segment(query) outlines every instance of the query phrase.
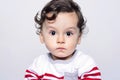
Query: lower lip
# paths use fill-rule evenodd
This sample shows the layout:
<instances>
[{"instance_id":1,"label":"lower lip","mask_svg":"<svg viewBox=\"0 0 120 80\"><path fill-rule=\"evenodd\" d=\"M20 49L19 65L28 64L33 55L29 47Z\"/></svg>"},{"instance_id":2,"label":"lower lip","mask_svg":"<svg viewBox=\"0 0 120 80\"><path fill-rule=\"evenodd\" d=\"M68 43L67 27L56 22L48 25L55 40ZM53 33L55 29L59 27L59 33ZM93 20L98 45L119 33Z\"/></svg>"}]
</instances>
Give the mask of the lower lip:
<instances>
[{"instance_id":1,"label":"lower lip","mask_svg":"<svg viewBox=\"0 0 120 80\"><path fill-rule=\"evenodd\" d=\"M65 50L65 48L56 48L59 50Z\"/></svg>"}]
</instances>

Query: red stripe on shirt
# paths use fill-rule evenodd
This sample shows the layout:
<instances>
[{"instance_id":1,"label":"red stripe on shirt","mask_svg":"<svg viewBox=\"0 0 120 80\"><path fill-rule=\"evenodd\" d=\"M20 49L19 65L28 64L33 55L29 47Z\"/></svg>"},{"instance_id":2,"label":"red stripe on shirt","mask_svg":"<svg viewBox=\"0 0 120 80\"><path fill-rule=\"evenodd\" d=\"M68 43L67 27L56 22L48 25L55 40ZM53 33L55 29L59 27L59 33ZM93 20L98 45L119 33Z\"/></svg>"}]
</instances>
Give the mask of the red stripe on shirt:
<instances>
[{"instance_id":1,"label":"red stripe on shirt","mask_svg":"<svg viewBox=\"0 0 120 80\"><path fill-rule=\"evenodd\" d=\"M95 68L93 68L88 72L96 71L94 70L99 70L98 67L93 67Z\"/></svg>"},{"instance_id":2,"label":"red stripe on shirt","mask_svg":"<svg viewBox=\"0 0 120 80\"><path fill-rule=\"evenodd\" d=\"M33 75L32 77L32 74L36 76L38 78L36 79L41 79L45 76L54 78L59 79L64 79L64 77L58 77L54 75L49 73L45 73L45 74L39 76L38 74L29 70L26 70L27 73L31 73L29 74L27 74L26 73L25 78L34 77ZM46 80L48 79L43 79Z\"/></svg>"},{"instance_id":3,"label":"red stripe on shirt","mask_svg":"<svg viewBox=\"0 0 120 80\"><path fill-rule=\"evenodd\" d=\"M86 78L82 79L78 79L81 80L100 80L102 79L94 78Z\"/></svg>"},{"instance_id":4,"label":"red stripe on shirt","mask_svg":"<svg viewBox=\"0 0 120 80\"><path fill-rule=\"evenodd\" d=\"M85 73L84 77L93 76L100 76L100 72L96 72L98 73L86 74Z\"/></svg>"},{"instance_id":5,"label":"red stripe on shirt","mask_svg":"<svg viewBox=\"0 0 120 80\"><path fill-rule=\"evenodd\" d=\"M27 74L26 73L25 78L33 77L35 76L30 75L32 74L36 76L38 80L39 79L40 79L44 76L42 75L40 76L36 73L32 71L28 70L26 70L27 73L31 73L29 74Z\"/></svg>"},{"instance_id":6,"label":"red stripe on shirt","mask_svg":"<svg viewBox=\"0 0 120 80\"><path fill-rule=\"evenodd\" d=\"M84 73L82 76L78 77L79 80L102 80L99 78L97 78L97 76L101 76L101 73L100 72L92 73L93 71L100 70L96 67L93 68L89 71ZM89 78L89 76L92 76L94 78ZM81 79L82 78L84 79Z\"/></svg>"},{"instance_id":7,"label":"red stripe on shirt","mask_svg":"<svg viewBox=\"0 0 120 80\"><path fill-rule=\"evenodd\" d=\"M46 73L42 76L44 76L51 77L59 79L64 79L64 77L58 77L52 74Z\"/></svg>"},{"instance_id":8,"label":"red stripe on shirt","mask_svg":"<svg viewBox=\"0 0 120 80\"><path fill-rule=\"evenodd\" d=\"M25 78L32 78L32 77L34 78L30 80L36 80L40 79L45 80L49 80L44 78L45 76L48 77L59 79L64 79L64 76L60 77L55 76L55 75L49 73L45 73L45 74L39 76L38 74L32 71L28 70L25 71L29 74L27 74L26 73ZM78 77L78 80L100 80L102 79L98 78L94 76L99 76L101 75L100 72L92 73L91 72L99 69L96 67L93 68L89 71L83 74L82 77ZM89 76L93 76L95 77L93 78L89 78ZM35 78L37 79L34 79Z\"/></svg>"}]
</instances>

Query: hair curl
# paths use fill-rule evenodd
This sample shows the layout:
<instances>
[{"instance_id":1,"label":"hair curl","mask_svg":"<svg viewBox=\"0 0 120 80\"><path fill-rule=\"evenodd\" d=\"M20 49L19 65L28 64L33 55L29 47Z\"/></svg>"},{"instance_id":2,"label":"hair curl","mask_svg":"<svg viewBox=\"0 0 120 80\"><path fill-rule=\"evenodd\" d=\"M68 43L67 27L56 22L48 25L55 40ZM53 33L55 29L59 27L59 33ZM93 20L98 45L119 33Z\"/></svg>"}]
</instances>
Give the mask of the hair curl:
<instances>
[{"instance_id":1,"label":"hair curl","mask_svg":"<svg viewBox=\"0 0 120 80\"><path fill-rule=\"evenodd\" d=\"M37 29L37 34L39 35L41 30L43 26L42 26L45 20L45 19L50 20L55 20L58 14L58 13L62 12L66 12L70 13L71 12L75 12L76 13L78 17L78 21L77 26L79 29L80 33L83 33L83 31L86 25L86 22L83 16L80 8L77 3L76 3L72 0L51 0L42 10L41 12L42 13L38 12L37 13L34 18L34 19L36 23L36 25L35 25ZM48 13L52 13L52 16L47 16Z\"/></svg>"}]
</instances>

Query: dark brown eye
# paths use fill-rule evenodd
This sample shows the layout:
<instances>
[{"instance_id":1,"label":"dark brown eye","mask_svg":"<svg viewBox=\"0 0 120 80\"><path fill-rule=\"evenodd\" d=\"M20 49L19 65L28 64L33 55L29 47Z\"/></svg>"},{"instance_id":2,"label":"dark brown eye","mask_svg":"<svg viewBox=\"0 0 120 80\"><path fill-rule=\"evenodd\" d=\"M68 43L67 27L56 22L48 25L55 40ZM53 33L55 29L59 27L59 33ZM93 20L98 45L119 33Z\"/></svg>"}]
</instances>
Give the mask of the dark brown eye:
<instances>
[{"instance_id":1,"label":"dark brown eye","mask_svg":"<svg viewBox=\"0 0 120 80\"><path fill-rule=\"evenodd\" d=\"M50 34L54 36L56 33L55 31L51 31Z\"/></svg>"},{"instance_id":2,"label":"dark brown eye","mask_svg":"<svg viewBox=\"0 0 120 80\"><path fill-rule=\"evenodd\" d=\"M66 35L69 36L73 35L73 33L71 32L66 32Z\"/></svg>"}]
</instances>

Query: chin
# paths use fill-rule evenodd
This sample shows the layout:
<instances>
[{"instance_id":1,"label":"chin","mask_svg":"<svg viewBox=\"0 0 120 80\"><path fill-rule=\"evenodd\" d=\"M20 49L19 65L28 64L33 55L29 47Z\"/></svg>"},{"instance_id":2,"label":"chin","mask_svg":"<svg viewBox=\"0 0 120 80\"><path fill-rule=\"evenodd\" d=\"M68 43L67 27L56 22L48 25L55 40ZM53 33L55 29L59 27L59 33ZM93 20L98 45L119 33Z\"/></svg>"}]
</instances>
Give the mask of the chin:
<instances>
[{"instance_id":1,"label":"chin","mask_svg":"<svg viewBox=\"0 0 120 80\"><path fill-rule=\"evenodd\" d=\"M71 56L67 55L62 54L64 55L59 54L61 55L55 55L54 58L60 60L65 60L69 58Z\"/></svg>"}]
</instances>

